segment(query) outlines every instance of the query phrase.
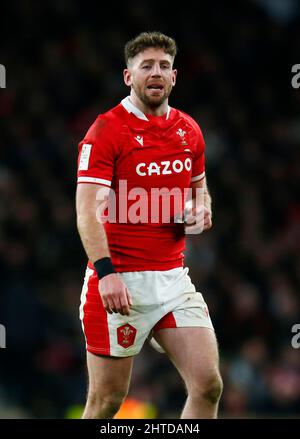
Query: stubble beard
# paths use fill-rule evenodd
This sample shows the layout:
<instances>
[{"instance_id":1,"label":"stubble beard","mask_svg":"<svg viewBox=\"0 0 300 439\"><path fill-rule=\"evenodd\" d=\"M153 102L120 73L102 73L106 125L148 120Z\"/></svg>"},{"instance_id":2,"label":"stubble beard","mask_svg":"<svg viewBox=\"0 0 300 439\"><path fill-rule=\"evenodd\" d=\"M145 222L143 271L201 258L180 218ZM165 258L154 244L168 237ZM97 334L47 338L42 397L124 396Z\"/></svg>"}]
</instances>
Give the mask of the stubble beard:
<instances>
[{"instance_id":1,"label":"stubble beard","mask_svg":"<svg viewBox=\"0 0 300 439\"><path fill-rule=\"evenodd\" d=\"M135 93L140 100L141 100L144 105L152 109L155 109L161 106L165 101L169 97L172 90L172 85L170 85L165 91L161 98L159 99L155 97L150 98L152 97L147 96L145 92L139 88L137 88L133 86Z\"/></svg>"}]
</instances>

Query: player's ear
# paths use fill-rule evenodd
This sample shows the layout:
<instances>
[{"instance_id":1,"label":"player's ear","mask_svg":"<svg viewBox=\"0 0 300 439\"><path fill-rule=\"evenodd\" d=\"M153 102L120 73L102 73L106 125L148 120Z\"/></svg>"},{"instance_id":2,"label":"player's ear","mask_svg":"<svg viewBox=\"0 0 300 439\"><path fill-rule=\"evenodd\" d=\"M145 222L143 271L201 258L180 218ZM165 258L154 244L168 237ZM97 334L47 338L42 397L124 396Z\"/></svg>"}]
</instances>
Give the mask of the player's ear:
<instances>
[{"instance_id":1,"label":"player's ear","mask_svg":"<svg viewBox=\"0 0 300 439\"><path fill-rule=\"evenodd\" d=\"M172 78L172 85L174 86L176 83L177 73L177 69L173 69Z\"/></svg>"},{"instance_id":2,"label":"player's ear","mask_svg":"<svg viewBox=\"0 0 300 439\"><path fill-rule=\"evenodd\" d=\"M124 69L123 74L124 81L127 86L131 86L132 85L131 74L130 70L128 69Z\"/></svg>"}]
</instances>

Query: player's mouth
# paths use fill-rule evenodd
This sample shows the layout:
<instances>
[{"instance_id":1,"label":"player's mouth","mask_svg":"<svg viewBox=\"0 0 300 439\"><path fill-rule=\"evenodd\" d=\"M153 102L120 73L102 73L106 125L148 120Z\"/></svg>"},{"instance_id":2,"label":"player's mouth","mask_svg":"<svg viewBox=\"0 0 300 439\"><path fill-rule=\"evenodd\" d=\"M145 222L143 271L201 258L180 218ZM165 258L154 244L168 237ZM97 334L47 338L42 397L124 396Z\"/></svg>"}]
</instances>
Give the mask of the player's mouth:
<instances>
[{"instance_id":1,"label":"player's mouth","mask_svg":"<svg viewBox=\"0 0 300 439\"><path fill-rule=\"evenodd\" d=\"M151 84L147 86L147 89L153 91L162 91L164 88L164 86L160 84Z\"/></svg>"}]
</instances>

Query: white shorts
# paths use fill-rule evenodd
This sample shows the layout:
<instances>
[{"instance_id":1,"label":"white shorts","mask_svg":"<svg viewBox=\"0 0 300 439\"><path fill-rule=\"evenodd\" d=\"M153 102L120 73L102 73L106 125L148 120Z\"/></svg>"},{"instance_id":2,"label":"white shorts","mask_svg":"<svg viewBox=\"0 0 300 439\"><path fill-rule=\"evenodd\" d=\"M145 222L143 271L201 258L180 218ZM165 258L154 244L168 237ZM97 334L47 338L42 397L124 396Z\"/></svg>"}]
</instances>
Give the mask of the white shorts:
<instances>
[{"instance_id":1,"label":"white shorts","mask_svg":"<svg viewBox=\"0 0 300 439\"><path fill-rule=\"evenodd\" d=\"M98 280L96 272L88 267L86 273L81 296L80 317L88 351L97 354L120 357L126 357L138 354L146 340L151 339L155 331L166 328L185 327L205 327L213 329L207 306L201 293L197 292L188 274L188 268L180 267L165 271L141 271L120 273L131 294L133 302L129 317L117 313L109 314L104 309L98 288ZM158 350L162 351L157 342L151 344Z\"/></svg>"}]
</instances>

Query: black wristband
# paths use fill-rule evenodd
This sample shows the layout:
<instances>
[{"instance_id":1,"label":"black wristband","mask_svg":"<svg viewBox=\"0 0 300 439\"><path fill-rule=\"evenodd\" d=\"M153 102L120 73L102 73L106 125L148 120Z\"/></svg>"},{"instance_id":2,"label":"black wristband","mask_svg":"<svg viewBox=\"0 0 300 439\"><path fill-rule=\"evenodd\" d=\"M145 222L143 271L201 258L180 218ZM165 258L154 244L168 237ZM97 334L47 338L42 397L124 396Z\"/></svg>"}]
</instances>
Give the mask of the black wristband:
<instances>
[{"instance_id":1,"label":"black wristband","mask_svg":"<svg viewBox=\"0 0 300 439\"><path fill-rule=\"evenodd\" d=\"M94 266L98 276L99 280L103 278L105 276L109 274L114 273L116 272L110 257L105 257L95 261Z\"/></svg>"}]
</instances>

